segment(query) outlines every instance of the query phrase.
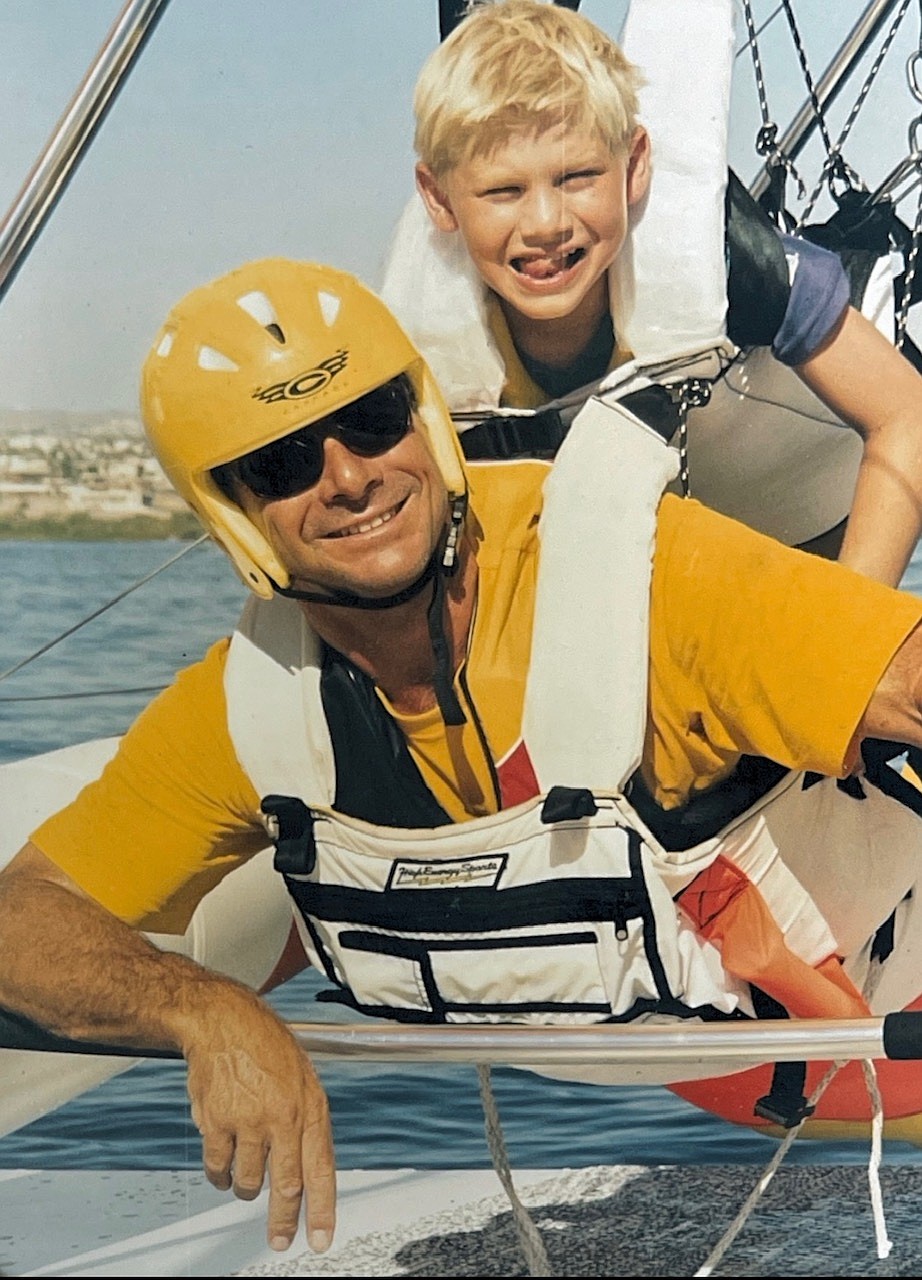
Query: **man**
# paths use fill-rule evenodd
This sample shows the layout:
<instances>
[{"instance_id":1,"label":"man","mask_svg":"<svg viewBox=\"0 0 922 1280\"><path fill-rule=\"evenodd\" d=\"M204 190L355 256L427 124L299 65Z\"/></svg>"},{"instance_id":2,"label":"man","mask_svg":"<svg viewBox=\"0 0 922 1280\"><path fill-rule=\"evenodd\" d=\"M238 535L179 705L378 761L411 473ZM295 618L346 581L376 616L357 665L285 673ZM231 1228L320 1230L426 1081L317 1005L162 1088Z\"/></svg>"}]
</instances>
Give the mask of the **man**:
<instances>
[{"instance_id":1,"label":"man","mask_svg":"<svg viewBox=\"0 0 922 1280\"><path fill-rule=\"evenodd\" d=\"M723 1017L749 1013L746 960L722 973L692 906L678 922L670 894L696 886L708 861L699 845L688 867L656 843L625 798L639 757L638 784L664 812L716 791L745 753L838 777L855 769L865 736L922 744L922 604L841 567L782 547L691 502L658 495L672 473L672 454L649 431L595 401L573 428L558 463L532 459L468 466L430 371L382 303L349 275L309 263L270 260L251 263L192 293L171 312L145 364L142 397L146 427L162 464L258 598L232 639L221 641L141 715L100 780L40 827L0 878L0 1003L68 1037L183 1051L209 1179L248 1198L269 1178L269 1243L281 1250L293 1242L304 1198L310 1247L325 1250L334 1232L334 1162L327 1103L310 1063L276 1015L244 985L147 944L143 929L182 932L199 899L274 836L307 953L358 1008L416 1020L583 1021L710 1006ZM866 1008L839 965L828 928L829 955L791 958L825 1010ZM542 709L562 702L578 702L575 732L564 707L542 737ZM887 848L878 864L913 875L916 857ZM654 901L662 950L650 952L644 921ZM571 641L556 679L555 631ZM875 917L906 893L901 880ZM612 499L595 502L590 480Z\"/></svg>"}]
</instances>

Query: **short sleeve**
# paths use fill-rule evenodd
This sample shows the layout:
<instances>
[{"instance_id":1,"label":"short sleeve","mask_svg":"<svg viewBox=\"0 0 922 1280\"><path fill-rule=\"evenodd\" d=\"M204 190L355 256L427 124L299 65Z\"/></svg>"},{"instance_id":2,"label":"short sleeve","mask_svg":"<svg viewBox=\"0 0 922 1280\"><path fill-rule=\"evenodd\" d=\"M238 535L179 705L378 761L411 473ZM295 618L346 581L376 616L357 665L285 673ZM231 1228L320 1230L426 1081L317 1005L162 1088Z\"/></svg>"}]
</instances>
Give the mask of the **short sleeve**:
<instances>
[{"instance_id":1,"label":"short sleeve","mask_svg":"<svg viewBox=\"0 0 922 1280\"><path fill-rule=\"evenodd\" d=\"M773 355L782 363L795 367L810 358L824 343L836 327L849 304L850 294L846 272L836 254L799 237L783 235L781 239L787 256L790 281L790 293L784 317L772 345Z\"/></svg>"},{"instance_id":2,"label":"short sleeve","mask_svg":"<svg viewBox=\"0 0 922 1280\"><path fill-rule=\"evenodd\" d=\"M742 754L766 757L782 765L841 777L853 764L856 731L879 680L895 652L922 617L922 600L886 587L833 562L785 546L690 500L667 495L660 506L651 595L650 711L643 767L645 781L660 805L673 808L730 773Z\"/></svg>"},{"instance_id":3,"label":"short sleeve","mask_svg":"<svg viewBox=\"0 0 922 1280\"><path fill-rule=\"evenodd\" d=\"M228 734L223 676L228 641L213 646L203 661L188 668L135 721L99 779L85 787L73 802L45 821L31 837L35 844L96 901L127 922L158 932L183 932L199 900L227 874L268 843L258 817L258 797L239 764Z\"/></svg>"}]
</instances>

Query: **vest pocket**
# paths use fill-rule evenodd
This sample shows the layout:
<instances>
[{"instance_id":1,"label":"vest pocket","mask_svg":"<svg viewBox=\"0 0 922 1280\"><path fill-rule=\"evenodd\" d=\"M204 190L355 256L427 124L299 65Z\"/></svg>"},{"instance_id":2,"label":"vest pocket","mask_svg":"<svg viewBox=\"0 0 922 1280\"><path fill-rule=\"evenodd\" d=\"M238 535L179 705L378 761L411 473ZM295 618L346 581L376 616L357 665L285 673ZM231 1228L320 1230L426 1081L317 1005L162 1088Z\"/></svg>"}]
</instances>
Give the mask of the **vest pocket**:
<instances>
[{"instance_id":1,"label":"vest pocket","mask_svg":"<svg viewBox=\"0 0 922 1280\"><path fill-rule=\"evenodd\" d=\"M597 933L590 929L541 929L495 932L486 937L399 937L367 930L346 929L339 933L332 949L340 951L353 996L361 1008L386 1014L389 1009L413 1010L436 1021L461 1022L495 1019L508 1022L597 1021L611 1014L599 966Z\"/></svg>"},{"instance_id":2,"label":"vest pocket","mask_svg":"<svg viewBox=\"0 0 922 1280\"><path fill-rule=\"evenodd\" d=\"M624 821L608 797L592 797L596 812L546 822L542 799L470 824L418 832L372 827L330 812L315 814L317 860L309 874L285 874L308 957L323 970L344 1001L371 1016L426 1022L517 1022L582 1024L606 1020L626 1021L644 1015L698 1016L713 1001L717 1015L733 1014L739 1002L737 989L728 989L717 952L686 929L638 831Z\"/></svg>"}]
</instances>

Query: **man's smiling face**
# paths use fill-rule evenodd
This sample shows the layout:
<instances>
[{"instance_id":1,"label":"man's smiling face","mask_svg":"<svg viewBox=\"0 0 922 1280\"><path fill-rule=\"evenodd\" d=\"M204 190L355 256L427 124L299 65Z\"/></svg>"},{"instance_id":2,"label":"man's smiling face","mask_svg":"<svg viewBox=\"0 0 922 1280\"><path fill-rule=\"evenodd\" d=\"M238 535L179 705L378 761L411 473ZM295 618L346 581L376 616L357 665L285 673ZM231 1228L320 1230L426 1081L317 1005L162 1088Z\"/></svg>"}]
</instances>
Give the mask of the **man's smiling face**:
<instances>
[{"instance_id":1,"label":"man's smiling face","mask_svg":"<svg viewBox=\"0 0 922 1280\"><path fill-rule=\"evenodd\" d=\"M372 454L354 449L338 431L335 414L306 429L316 434L323 461L318 480L302 491L286 498L260 498L239 481L236 500L264 533L291 574L291 587L304 591L343 592L368 598L386 598L411 585L423 573L446 527L448 504L447 488L413 414L408 431L399 440Z\"/></svg>"}]
</instances>

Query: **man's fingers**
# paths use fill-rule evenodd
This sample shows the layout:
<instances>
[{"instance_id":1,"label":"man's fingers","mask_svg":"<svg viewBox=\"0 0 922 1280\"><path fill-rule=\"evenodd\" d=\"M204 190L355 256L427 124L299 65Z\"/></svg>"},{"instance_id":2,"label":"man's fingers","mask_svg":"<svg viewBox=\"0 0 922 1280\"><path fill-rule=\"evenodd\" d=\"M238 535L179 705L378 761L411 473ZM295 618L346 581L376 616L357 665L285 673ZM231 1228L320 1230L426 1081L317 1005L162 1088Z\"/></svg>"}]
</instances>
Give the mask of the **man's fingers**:
<instances>
[{"instance_id":1,"label":"man's fingers","mask_svg":"<svg viewBox=\"0 0 922 1280\"><path fill-rule=\"evenodd\" d=\"M286 1142L274 1144L269 1154L269 1194L267 1239L271 1249L282 1251L289 1248L297 1232L299 1223L302 1194L301 1168L297 1143Z\"/></svg>"},{"instance_id":2,"label":"man's fingers","mask_svg":"<svg viewBox=\"0 0 922 1280\"><path fill-rule=\"evenodd\" d=\"M249 1200L258 1197L268 1174L268 1240L273 1250L289 1249L300 1227L302 1200L307 1199L305 1219L310 1248L321 1253L331 1245L335 1221L335 1165L328 1102L313 1067L282 1022L249 992L234 989L240 1000L231 1043L227 1016L209 1022L185 1050L189 1066L188 1086L193 1116L202 1136L203 1161L208 1181L221 1190L233 1189L238 1198Z\"/></svg>"},{"instance_id":3,"label":"man's fingers","mask_svg":"<svg viewBox=\"0 0 922 1280\"><path fill-rule=\"evenodd\" d=\"M220 1131L202 1132L203 1167L209 1182L220 1190L229 1190L232 1184L231 1176L234 1154L234 1142L230 1134Z\"/></svg>"},{"instance_id":4,"label":"man's fingers","mask_svg":"<svg viewBox=\"0 0 922 1280\"><path fill-rule=\"evenodd\" d=\"M336 1189L335 1156L326 1098L321 1098L322 1105L307 1124L302 1140L302 1156L306 1202L306 1227L309 1246L315 1252L324 1252L330 1247L335 1229Z\"/></svg>"},{"instance_id":5,"label":"man's fingers","mask_svg":"<svg viewBox=\"0 0 922 1280\"><path fill-rule=\"evenodd\" d=\"M257 1139L238 1135L234 1154L233 1177L233 1192L239 1198L245 1200L255 1199L259 1194L263 1186L266 1164L266 1146L262 1138Z\"/></svg>"}]
</instances>

